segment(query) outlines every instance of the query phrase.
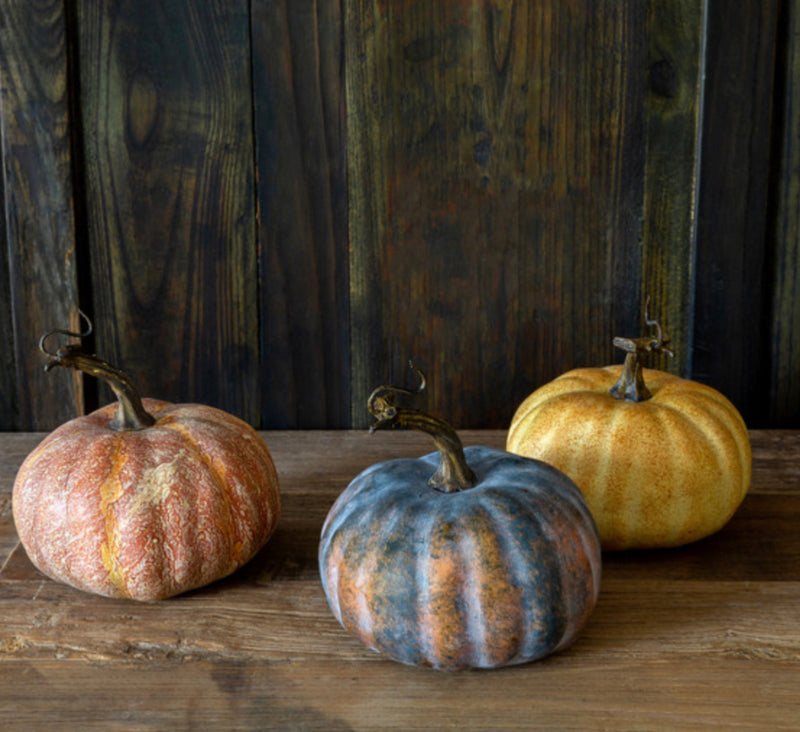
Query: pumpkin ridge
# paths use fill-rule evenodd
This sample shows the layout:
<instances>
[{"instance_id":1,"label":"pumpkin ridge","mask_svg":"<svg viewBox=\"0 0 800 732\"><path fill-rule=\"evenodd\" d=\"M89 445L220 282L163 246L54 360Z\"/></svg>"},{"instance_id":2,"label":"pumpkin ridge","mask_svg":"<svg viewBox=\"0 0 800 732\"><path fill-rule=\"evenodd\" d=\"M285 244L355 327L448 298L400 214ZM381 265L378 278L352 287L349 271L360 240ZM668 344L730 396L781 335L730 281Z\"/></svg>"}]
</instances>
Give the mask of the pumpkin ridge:
<instances>
[{"instance_id":1,"label":"pumpkin ridge","mask_svg":"<svg viewBox=\"0 0 800 732\"><path fill-rule=\"evenodd\" d=\"M217 489L221 498L218 505L223 509L221 513L217 512L215 524L225 538L228 546L228 561L225 567L220 566L218 571L230 573L231 566L236 567L241 561L242 537L238 535L235 522L233 517L232 496L226 481L220 473L212 460L182 423L178 421L173 421L163 426L170 431L178 433L200 464L205 466L206 472Z\"/></svg>"},{"instance_id":2,"label":"pumpkin ridge","mask_svg":"<svg viewBox=\"0 0 800 732\"><path fill-rule=\"evenodd\" d=\"M457 574L462 579L456 594L464 600L464 634L467 641L467 648L461 651L468 654L472 665L483 667L491 665L492 653L486 627L488 620L484 615L498 607L491 607L484 596L485 589L481 585L481 577L486 570L483 553L486 547L470 526L464 526L460 521L460 530L456 542L457 552L461 567ZM497 660L501 663L508 660L503 658ZM475 514L471 512L467 518L472 518Z\"/></svg>"},{"instance_id":3,"label":"pumpkin ridge","mask_svg":"<svg viewBox=\"0 0 800 732\"><path fill-rule=\"evenodd\" d=\"M636 531L636 526L642 514L643 491L639 490L631 491L628 486L629 475L636 466L634 462L627 465L618 455L626 455L632 460L639 457L639 451L627 450L624 446L620 447L620 435L625 435L630 417L621 409L616 409L606 414L607 429L602 443L594 449L606 458L600 461L603 467L599 474L607 476L607 488L593 495L589 505L595 506L598 516L598 525L602 524L601 536L607 536L609 545L615 545L620 541L619 537L627 536ZM649 407L646 402L634 404L642 419L647 417ZM593 486L604 484L593 482ZM595 504L599 499L599 505Z\"/></svg>"},{"instance_id":4,"label":"pumpkin ridge","mask_svg":"<svg viewBox=\"0 0 800 732\"><path fill-rule=\"evenodd\" d=\"M582 615L575 615L573 607L566 609L571 598L578 605L574 587L566 587L567 579L564 572L565 540L558 533L566 523L563 518L561 508L554 499L549 502L553 510L552 518L548 520L544 517L540 518L543 540L551 551L547 553L551 558L548 568L550 577L548 596L550 603L548 623L547 644L557 652L572 642L594 607L594 602L583 603L586 607L586 612ZM557 550L562 561L556 562L552 560L552 550ZM573 618L571 623L569 617Z\"/></svg>"},{"instance_id":5,"label":"pumpkin ridge","mask_svg":"<svg viewBox=\"0 0 800 732\"><path fill-rule=\"evenodd\" d=\"M505 575L509 577L509 587L518 591L521 610L516 623L516 633L512 636L513 652L500 662L506 665L511 665L534 655L534 644L530 642L534 636L531 632L531 628L535 627L534 602L523 589L538 572L518 541L514 537L520 535L528 535L527 531L511 531L511 525L535 514L525 497L511 492L493 491L488 493L483 508L500 547L499 557L504 561ZM501 499L509 505L505 510L495 499ZM534 525L538 527L538 519Z\"/></svg>"},{"instance_id":6,"label":"pumpkin ridge","mask_svg":"<svg viewBox=\"0 0 800 732\"><path fill-rule=\"evenodd\" d=\"M179 561L175 553L175 547L182 544L180 538L176 536L166 506L153 509L149 519L157 524L155 535L165 538L153 544L151 558L153 567L159 577L159 586L168 588L163 594L172 595L187 587L187 581L191 582L185 571L181 572ZM141 474L136 494L131 501L131 515L135 515L146 507L170 498L174 500L173 489L175 478L173 471L177 473L187 454L192 451L182 448L172 460L160 463ZM196 526L196 506L193 502L190 507L190 515L186 517L183 525ZM156 497L153 501L152 486L148 489L148 484L152 480L156 485ZM174 536L174 542L169 539ZM153 556L157 551L158 557ZM165 491L164 484L168 486Z\"/></svg>"},{"instance_id":7,"label":"pumpkin ridge","mask_svg":"<svg viewBox=\"0 0 800 732\"><path fill-rule=\"evenodd\" d=\"M109 459L109 471L99 488L100 504L100 512L103 517L106 537L106 541L100 546L100 554L102 563L108 574L108 580L113 587L125 597L131 597L127 585L127 578L119 560L121 549L121 536L116 515L113 504L122 496L123 491L120 474L128 458L122 450L123 442L123 433L116 433L110 442Z\"/></svg>"},{"instance_id":8,"label":"pumpkin ridge","mask_svg":"<svg viewBox=\"0 0 800 732\"><path fill-rule=\"evenodd\" d=\"M68 497L67 491L63 489L63 483L58 484L59 491L48 490L49 486L37 479L37 473L41 472L40 461L48 459L52 462L53 456L46 448L33 459L30 465L26 463L18 473L15 483L15 488L30 480L30 484L37 493L33 496L25 495L25 502L46 508L49 515L53 513L53 503L56 498L61 499L66 510L54 513L66 524L68 513L66 509ZM19 505L24 500L15 495L14 500L14 514L22 513L25 517L27 526L17 528L22 539L38 535L37 527L41 524L49 528L47 520L48 516L41 516L42 511L27 511ZM51 567L55 563L53 553L56 548L51 542L36 541L29 549L33 563L48 575ZM46 493L49 497L43 501L40 497ZM46 471L50 466L46 461L43 467ZM57 530L52 533L59 534Z\"/></svg>"},{"instance_id":9,"label":"pumpkin ridge","mask_svg":"<svg viewBox=\"0 0 800 732\"><path fill-rule=\"evenodd\" d=\"M537 445L539 449L545 449L553 440L557 440L564 424L568 418L566 412L558 403L566 394L557 394L532 404L522 415L519 419L515 419L506 441L511 451L515 450L523 440L523 437L527 431L527 425L536 418L547 412L553 412L552 416L548 413L548 429L546 433L537 433ZM520 437L516 437L518 432L522 433Z\"/></svg>"},{"instance_id":10,"label":"pumpkin ridge","mask_svg":"<svg viewBox=\"0 0 800 732\"><path fill-rule=\"evenodd\" d=\"M252 537L261 546L274 529L280 514L280 498L277 473L269 449L254 430L246 423L235 416L214 408L199 405L215 417L218 413L226 418L217 422L204 416L193 415L187 420L177 408L169 414L171 420L162 426L189 438L217 477L221 479L231 516L236 517L247 526L246 515L251 514L260 518L258 523L266 527L264 536ZM191 435L186 423L187 421L205 428L202 432L208 440L218 446L224 444L225 438L216 432L221 431L235 443L240 452L249 459L239 459L237 467L246 472L250 483L259 485L260 490L269 490L271 500L254 499L250 492L228 489L223 466L221 474L215 462L209 459L205 451ZM239 549L239 556L235 557L237 565L242 563L242 550L246 537L239 528L233 530L232 536L236 538ZM258 480L263 469L267 472L266 481ZM248 499L239 511L237 499ZM238 526L237 522L232 518L234 526ZM238 480L234 477L232 481L237 484Z\"/></svg>"},{"instance_id":11,"label":"pumpkin ridge","mask_svg":"<svg viewBox=\"0 0 800 732\"><path fill-rule=\"evenodd\" d=\"M652 478L651 469L660 463L646 448L652 447L653 435L658 435L661 422L654 397L643 402L625 403L631 409L613 410L611 420L614 428L609 431L609 437L615 443L606 451L610 474L616 475L616 502L612 504L608 500L611 491L602 491L604 516L613 519L610 543L616 548L630 548L622 537L638 536L640 527L664 517L658 503L663 496L654 489L653 484L646 481L631 482L631 475L643 474ZM627 428L631 420L636 420L637 431L633 432ZM662 439L657 439L656 456L662 451ZM616 443L623 437L632 444ZM659 510L653 511L653 501ZM653 394L659 393L654 387Z\"/></svg>"},{"instance_id":12,"label":"pumpkin ridge","mask_svg":"<svg viewBox=\"0 0 800 732\"><path fill-rule=\"evenodd\" d=\"M418 554L426 550L425 532L428 528L419 526L420 511L424 514L427 501L423 499L394 506L392 515L379 511L373 512L373 516L381 516L381 529L374 538L384 547L384 551L378 552L368 549L371 554L383 555L383 561L375 564L377 570L373 573L368 572L372 615L377 621L374 628L374 649L387 654L395 654L405 663L413 664L421 662L421 649L403 641L410 637L418 637L420 624L419 611L419 592L416 575L418 564Z\"/></svg>"},{"instance_id":13,"label":"pumpkin ridge","mask_svg":"<svg viewBox=\"0 0 800 732\"><path fill-rule=\"evenodd\" d=\"M706 403L714 405L715 410L708 409L705 416L712 417L716 422L715 435L722 437L730 442L737 457L742 481L742 489L739 499L743 499L750 487L752 466L752 453L747 431L747 426L735 406L723 395L708 387L693 396L706 400ZM739 439L740 435L731 427L731 423L739 425L743 439ZM724 414L727 420L722 417L720 413ZM720 449L717 454L725 451Z\"/></svg>"},{"instance_id":14,"label":"pumpkin ridge","mask_svg":"<svg viewBox=\"0 0 800 732\"><path fill-rule=\"evenodd\" d=\"M708 404L713 405L714 411L709 409L693 411L693 420L705 420L714 425L714 436L717 442L728 441L734 449L738 459L740 470L743 478L747 478L746 466L750 463L749 451L749 440L740 441L729 425L731 418L735 416L742 429L743 433L746 434L747 428L738 412L724 396L720 399L714 398L713 393L700 392L687 395L694 401L703 400ZM676 405L670 402L661 402L660 405L673 411L677 414L685 416L685 412ZM700 433L709 444L713 443L710 438L696 423L692 422L695 431ZM718 459L721 452L727 452L719 445L715 445ZM744 479L745 486L749 483L749 479ZM724 414L727 420L720 416L720 412Z\"/></svg>"},{"instance_id":15,"label":"pumpkin ridge","mask_svg":"<svg viewBox=\"0 0 800 732\"><path fill-rule=\"evenodd\" d=\"M390 518L386 516L379 526L376 521L377 511L370 510L367 515L368 520L362 532L350 530L341 532L348 541L340 548L346 569L345 583L339 582L339 607L355 611L350 613L342 610L341 623L359 637L362 643L375 650L383 650L385 641L379 636L381 629L380 620L376 625L375 610L375 586L376 576L380 579L379 564L380 554L370 551L370 547L373 542L385 543L386 532L389 525L401 518L401 512L398 507ZM354 602L347 602L347 597L342 595L343 592L352 592ZM388 622L394 622L389 617Z\"/></svg>"},{"instance_id":16,"label":"pumpkin ridge","mask_svg":"<svg viewBox=\"0 0 800 732\"><path fill-rule=\"evenodd\" d=\"M537 542L543 547L537 554L551 559L544 567L547 577L537 576L537 584L548 583L549 616L545 618L545 634L540 632L530 635L531 651L533 647L550 647L557 651L571 643L594 608L599 587L599 567L589 559L593 555L586 542L587 534L584 530L586 520L593 526L591 515L587 510L581 510L571 495L569 504L563 501L563 492L556 494L536 491L537 508L533 509L527 502L521 502L526 513L532 520L538 531ZM576 510L580 531L572 531L580 537L580 548L590 566L593 586L589 594L592 599L585 603L586 612L577 616L571 606L568 613L563 610L568 599L572 599L577 605L581 604L575 596L574 588L565 589L565 578L563 573L569 563L564 561L565 541L561 531L577 516L570 516L570 510ZM556 562L553 557L553 550L557 550L560 561ZM574 618L570 624L568 617ZM540 567L537 573L543 573Z\"/></svg>"},{"instance_id":17,"label":"pumpkin ridge","mask_svg":"<svg viewBox=\"0 0 800 732\"><path fill-rule=\"evenodd\" d=\"M550 433L551 438L559 438L561 442L556 449L559 457L554 462L554 466L568 476L576 476L572 479L583 495L584 486L582 484L584 477L609 475L612 461L603 458L604 451L593 449L587 449L586 445L591 445L593 435L601 435L604 442L612 442L618 413L610 418L606 412L597 414L590 410L586 410L586 414L581 422L579 431L569 433L569 440L564 439L560 424L558 431ZM544 451L545 461L550 453ZM568 417L568 410L564 409L564 414ZM569 445L567 450L561 445Z\"/></svg>"},{"instance_id":18,"label":"pumpkin ridge","mask_svg":"<svg viewBox=\"0 0 800 732\"><path fill-rule=\"evenodd\" d=\"M685 415L672 405L662 405L668 408L656 411L663 432L670 437L663 442L669 446L668 460L675 466L680 465L683 472L690 455L694 456L693 451L700 451L711 456L720 474L724 474L724 466L720 459L718 451L710 442L705 432L693 421L687 422ZM670 523L674 524L669 535L665 534L661 543L667 546L684 543L693 539L693 526L697 517L706 514L705 506L708 492L692 491L688 493L681 490L682 486L678 483L676 492L677 496L688 496L688 502L677 503L674 497L670 496ZM678 477L687 478L679 472ZM688 430L692 436L687 435Z\"/></svg>"},{"instance_id":19,"label":"pumpkin ridge","mask_svg":"<svg viewBox=\"0 0 800 732\"><path fill-rule=\"evenodd\" d=\"M556 472L562 474L557 478L570 487L568 491L564 485L557 496L544 491L539 486L525 487L525 492L530 494L550 505L562 513L573 512L573 518L583 521L587 521L594 527L594 519L580 489L568 475L559 469L545 462L537 461L543 464L546 468L554 473L554 480Z\"/></svg>"},{"instance_id":20,"label":"pumpkin ridge","mask_svg":"<svg viewBox=\"0 0 800 732\"><path fill-rule=\"evenodd\" d=\"M715 399L712 394L699 394L692 397L703 399L707 402L706 409L695 411L692 424L708 446L709 451L713 453L721 473L725 474L725 462L731 458L731 454L735 455L738 469L734 474L740 479L740 489L726 519L720 525L727 523L749 490L751 478L751 457L749 441L746 437L747 433L743 420L739 419L745 439L741 439L730 426L731 416L728 406L730 402L724 397L726 404L721 400ZM701 429L697 422L703 421L705 429Z\"/></svg>"},{"instance_id":21,"label":"pumpkin ridge","mask_svg":"<svg viewBox=\"0 0 800 732\"><path fill-rule=\"evenodd\" d=\"M268 448L251 426L236 416L210 406L173 404L163 410L163 422L157 425L164 429L176 431L186 435L189 431L189 425L199 425L208 437L218 444L226 441L219 433L223 433L237 443L239 450L243 449L255 461L260 461L266 453L271 458Z\"/></svg>"},{"instance_id":22,"label":"pumpkin ridge","mask_svg":"<svg viewBox=\"0 0 800 732\"><path fill-rule=\"evenodd\" d=\"M424 604L420 603L419 624L423 647L428 648L427 662L435 668L462 668L465 662L458 640L462 636L465 623L463 603L457 602L458 594L457 588L461 583L458 575L460 568L457 562L458 549L453 530L454 518L435 511L437 521L432 522L424 565L427 580ZM450 495L457 500L461 496Z\"/></svg>"},{"instance_id":23,"label":"pumpkin ridge","mask_svg":"<svg viewBox=\"0 0 800 732\"><path fill-rule=\"evenodd\" d=\"M68 533L77 523L74 518L74 511L72 507L73 502L71 499L74 494L71 484L74 475L78 472L79 464L76 462L70 464L63 477L57 485L63 490L65 507L64 512L64 525L55 529L59 533L63 532ZM75 556L67 553L64 563L64 573L73 582L79 581L73 571ZM79 455L85 455L83 451L76 453Z\"/></svg>"},{"instance_id":24,"label":"pumpkin ridge","mask_svg":"<svg viewBox=\"0 0 800 732\"><path fill-rule=\"evenodd\" d=\"M379 540L374 527L374 520L371 512L362 510L358 498L364 490L370 488L373 481L369 480L363 484L351 483L336 501L323 526L320 545L320 557L327 553L341 557L340 561L328 567L321 567L323 585L334 599L332 608L335 616L341 625L350 630L358 628L358 619L365 615L369 629L363 642L370 647L374 647L371 618L366 617L365 595L358 576L359 567L364 568L360 558L368 553L369 542ZM355 526L348 525L347 521L354 513L359 515ZM358 606L357 617L348 612L355 602ZM328 569L335 569L335 576L328 573Z\"/></svg>"},{"instance_id":25,"label":"pumpkin ridge","mask_svg":"<svg viewBox=\"0 0 800 732\"><path fill-rule=\"evenodd\" d=\"M14 483L14 492L12 503L15 514L24 514L30 535L37 535L36 527L39 517L39 511L28 512L21 508L23 503L34 505L47 505L48 501L42 501L40 497L48 491L49 487L42 481L36 480L36 473L41 471L39 463L43 460L54 460L53 454L49 450L49 434L27 457L18 471ZM31 486L26 494L19 489L26 483ZM36 495L29 495L30 490L36 490ZM45 463L45 472L50 466Z\"/></svg>"},{"instance_id":26,"label":"pumpkin ridge","mask_svg":"<svg viewBox=\"0 0 800 732\"><path fill-rule=\"evenodd\" d=\"M537 585L546 584L548 589L545 594L548 599L547 615L536 619L536 632L531 634L529 652L541 653L542 648L552 648L554 652L559 650L571 642L595 606L593 602L587 603L586 612L574 618L572 624L568 621L568 615L574 615L572 607L569 612L565 612L566 598L570 597L570 592L565 590L565 583L563 575L564 565L565 538L559 533L570 523L564 519L568 517L560 495L544 494L536 497L537 507L526 506L526 512L535 523L538 533L535 540L541 548L537 553L539 562L545 557L550 560L537 568ZM591 517L581 512L581 521L588 519L591 523ZM595 574L595 565L589 560L593 579ZM585 542L581 542L581 549L586 546ZM581 523L581 536L583 531Z\"/></svg>"},{"instance_id":27,"label":"pumpkin ridge","mask_svg":"<svg viewBox=\"0 0 800 732\"><path fill-rule=\"evenodd\" d=\"M327 531L329 525L327 521L320 540L318 555L321 582L333 614L337 621L344 626L339 593L340 577L340 567L347 553L340 549L339 544L344 541L343 532L337 528ZM323 564L326 556L341 558L339 561Z\"/></svg>"},{"instance_id":28,"label":"pumpkin ridge","mask_svg":"<svg viewBox=\"0 0 800 732\"><path fill-rule=\"evenodd\" d=\"M431 601L431 589L429 579L429 567L432 553L431 548L433 531L439 522L440 518L437 512L432 512L427 518L417 534L418 550L415 557L413 571L413 580L416 591L416 601L414 607L414 635L420 638L421 643L417 659L410 662L421 662L427 665L434 665L433 660L438 658L438 650L435 644L429 626L424 623L424 607L430 607Z\"/></svg>"}]
</instances>

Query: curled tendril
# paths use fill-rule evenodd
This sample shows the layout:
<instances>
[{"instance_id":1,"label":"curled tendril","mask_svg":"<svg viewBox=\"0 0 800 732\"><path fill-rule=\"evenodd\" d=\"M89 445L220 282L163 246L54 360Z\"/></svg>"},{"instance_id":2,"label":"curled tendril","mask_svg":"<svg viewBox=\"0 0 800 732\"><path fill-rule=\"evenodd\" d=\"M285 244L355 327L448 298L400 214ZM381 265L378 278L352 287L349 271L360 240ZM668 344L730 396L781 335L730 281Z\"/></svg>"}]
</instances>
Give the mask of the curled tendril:
<instances>
[{"instance_id":1,"label":"curled tendril","mask_svg":"<svg viewBox=\"0 0 800 732\"><path fill-rule=\"evenodd\" d=\"M618 381L610 388L610 393L614 398L627 401L640 402L651 398L652 394L646 386L643 375L642 358L654 353L663 353L670 357L674 356L673 352L666 345L671 339L664 333L659 321L650 318L648 310L649 298L647 298L644 310L645 323L656 331L650 335L636 338L624 338L616 337L612 340L614 346L626 352L625 360Z\"/></svg>"},{"instance_id":2,"label":"curled tendril","mask_svg":"<svg viewBox=\"0 0 800 732\"><path fill-rule=\"evenodd\" d=\"M117 413L107 424L112 430L123 431L143 429L155 423L155 418L147 412L137 391L127 374L111 364L85 351L80 344L69 343L58 348L55 352L48 350L46 343L51 336L58 334L81 339L88 337L93 331L92 323L86 314L79 310L79 314L87 324L86 330L77 333L62 329L51 330L40 338L39 348L49 359L44 368L48 371L57 366L73 369L105 381L117 397L118 401Z\"/></svg>"},{"instance_id":3,"label":"curled tendril","mask_svg":"<svg viewBox=\"0 0 800 732\"><path fill-rule=\"evenodd\" d=\"M614 346L628 353L635 353L643 356L650 353L663 353L669 357L674 357L673 351L666 346L671 340L669 336L664 333L661 325L658 320L649 318L649 312L650 297L646 299L644 310L644 318L646 325L655 328L655 332L649 336L637 338L628 338L616 337L612 340Z\"/></svg>"},{"instance_id":4,"label":"curled tendril","mask_svg":"<svg viewBox=\"0 0 800 732\"><path fill-rule=\"evenodd\" d=\"M79 309L79 314L87 324L87 330L77 333L63 329L54 329L42 335L39 341L39 348L42 353L54 359L59 360L61 349L55 352L48 351L46 347L46 342L51 336L58 335L64 335L70 337L83 339L91 335L93 331L93 326L91 320L83 311Z\"/></svg>"},{"instance_id":5,"label":"curled tendril","mask_svg":"<svg viewBox=\"0 0 800 732\"><path fill-rule=\"evenodd\" d=\"M397 405L397 397L402 396L414 396L421 393L426 387L426 378L423 372L409 359L409 367L416 375L420 383L415 389L385 385L377 387L370 396L367 403L368 411L377 419L370 428L370 432L385 428L418 430L431 436L439 452L440 458L439 467L427 482L435 489L445 493L450 493L467 489L478 481L474 472L467 463L462 444L455 430L448 424L420 410Z\"/></svg>"},{"instance_id":6,"label":"curled tendril","mask_svg":"<svg viewBox=\"0 0 800 732\"><path fill-rule=\"evenodd\" d=\"M425 375L410 359L408 363L410 369L416 374L420 382L416 389L411 389L388 385L382 385L375 388L369 397L367 404L368 411L376 418L377 422L369 429L372 431L391 422L398 415L397 397L401 395L406 396L414 396L424 391L427 384Z\"/></svg>"}]
</instances>

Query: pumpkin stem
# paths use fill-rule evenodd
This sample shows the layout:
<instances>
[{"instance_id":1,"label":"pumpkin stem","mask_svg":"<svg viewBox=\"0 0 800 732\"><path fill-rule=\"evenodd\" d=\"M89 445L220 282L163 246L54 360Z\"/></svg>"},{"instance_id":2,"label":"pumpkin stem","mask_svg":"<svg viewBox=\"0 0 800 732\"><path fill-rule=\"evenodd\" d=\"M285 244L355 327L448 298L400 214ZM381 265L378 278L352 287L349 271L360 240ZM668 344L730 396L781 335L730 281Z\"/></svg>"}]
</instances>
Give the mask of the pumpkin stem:
<instances>
[{"instance_id":1,"label":"pumpkin stem","mask_svg":"<svg viewBox=\"0 0 800 732\"><path fill-rule=\"evenodd\" d=\"M675 354L665 345L669 343L670 338L664 334L661 326L657 320L649 318L648 311L649 301L648 297L645 307L644 317L647 325L655 327L655 333L650 336L635 338L626 338L616 337L612 340L614 346L627 352L622 371L618 380L610 390L610 394L617 399L638 402L648 400L652 395L644 382L642 359L652 353L664 353L670 357Z\"/></svg>"},{"instance_id":2,"label":"pumpkin stem","mask_svg":"<svg viewBox=\"0 0 800 732\"><path fill-rule=\"evenodd\" d=\"M396 395L411 395L422 392L426 385L425 375L410 361L410 367L420 379L420 385L416 390L412 390L390 386L380 386L373 391L368 400L368 410L378 420L370 427L370 432L380 429L390 428L399 429L413 429L427 433L432 437L440 455L440 466L429 480L429 484L434 488L445 493L457 492L471 487L477 482L477 477L467 463L461 441L454 429L447 423L419 410L396 405Z\"/></svg>"},{"instance_id":3,"label":"pumpkin stem","mask_svg":"<svg viewBox=\"0 0 800 732\"><path fill-rule=\"evenodd\" d=\"M75 333L64 330L53 330L42 336L39 342L39 349L51 359L45 366L46 371L57 366L73 368L105 381L115 394L118 400L118 410L109 427L118 431L143 429L154 424L156 420L144 408L140 397L131 380L123 371L94 355L85 352L80 345L70 344L61 347L55 352L48 351L45 346L46 341L51 335L60 334L80 338L86 337L92 333L92 324L83 312L79 311L88 324L88 330L82 333Z\"/></svg>"}]
</instances>

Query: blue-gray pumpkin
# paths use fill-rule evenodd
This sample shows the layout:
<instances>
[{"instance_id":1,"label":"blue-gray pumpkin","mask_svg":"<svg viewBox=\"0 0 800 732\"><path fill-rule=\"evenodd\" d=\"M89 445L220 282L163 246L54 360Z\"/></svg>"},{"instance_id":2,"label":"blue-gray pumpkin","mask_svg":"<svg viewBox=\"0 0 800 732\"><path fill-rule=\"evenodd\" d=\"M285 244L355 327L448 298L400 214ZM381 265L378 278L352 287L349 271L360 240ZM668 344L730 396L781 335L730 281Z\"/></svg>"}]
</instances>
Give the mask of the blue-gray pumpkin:
<instances>
[{"instance_id":1,"label":"blue-gray pumpkin","mask_svg":"<svg viewBox=\"0 0 800 732\"><path fill-rule=\"evenodd\" d=\"M451 670L499 667L531 661L566 647L577 637L594 609L598 596L601 570L600 544L595 525L577 486L561 472L542 462L482 446L463 448L455 432L444 423L414 410L393 407L390 399L377 427L420 428L432 434L440 451L417 459L397 459L371 466L354 479L331 508L322 531L319 554L322 583L333 614L341 624L367 646L401 663ZM371 403L371 412L381 414L381 406Z\"/></svg>"}]
</instances>

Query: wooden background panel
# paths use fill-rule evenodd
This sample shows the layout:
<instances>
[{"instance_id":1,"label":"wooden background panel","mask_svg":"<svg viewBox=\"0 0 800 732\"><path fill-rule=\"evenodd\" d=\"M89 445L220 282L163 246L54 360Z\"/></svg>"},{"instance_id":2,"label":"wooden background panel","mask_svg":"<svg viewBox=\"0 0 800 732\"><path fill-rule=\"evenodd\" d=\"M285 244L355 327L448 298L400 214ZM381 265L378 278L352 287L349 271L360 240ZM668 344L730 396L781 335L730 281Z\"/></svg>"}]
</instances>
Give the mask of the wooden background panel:
<instances>
[{"instance_id":1,"label":"wooden background panel","mask_svg":"<svg viewBox=\"0 0 800 732\"><path fill-rule=\"evenodd\" d=\"M775 56L778 38L779 9L782 4L777 0L749 0L732 5L724 0L710 0L709 5L702 158L699 199L696 270L695 332L693 377L724 392L744 414L750 427L764 426L769 416L768 384L771 359L780 356L770 348L770 303L773 284L768 270L772 245L781 250L785 242L772 239L768 224L768 206L771 182L772 98L779 99L783 90L774 90ZM776 396L776 403L783 401L784 395Z\"/></svg>"},{"instance_id":2,"label":"wooden background panel","mask_svg":"<svg viewBox=\"0 0 800 732\"><path fill-rule=\"evenodd\" d=\"M96 352L129 371L143 393L175 401L198 400L224 408L257 425L259 420L258 290L254 179L248 2L172 3L132 0L114 3L84 0L79 5L80 86L89 242L92 272L91 299L97 333Z\"/></svg>"},{"instance_id":3,"label":"wooden background panel","mask_svg":"<svg viewBox=\"0 0 800 732\"><path fill-rule=\"evenodd\" d=\"M647 71L649 92L645 100L646 128L646 147L642 290L643 299L651 301L650 316L658 319L669 338L673 357L661 356L651 361L651 365L689 377L692 372L697 197L700 160L705 37L707 4L696 0L650 0L647 27L648 48Z\"/></svg>"},{"instance_id":4,"label":"wooden background panel","mask_svg":"<svg viewBox=\"0 0 800 732\"><path fill-rule=\"evenodd\" d=\"M56 0L31 5L23 0L13 0L0 6L0 82L2 86L2 146L4 209L5 213L1 275L5 274L0 302L3 309L0 348L4 351L0 373L3 380L0 420L1 429L50 429L82 409L79 381L68 375L59 379L45 374L37 343L43 332L77 323L76 258L71 159L70 100L68 92L68 20L63 2Z\"/></svg>"},{"instance_id":5,"label":"wooden background panel","mask_svg":"<svg viewBox=\"0 0 800 732\"><path fill-rule=\"evenodd\" d=\"M0 283L8 283L9 287L0 287L0 384L4 385L0 392L0 430L10 430L17 429L19 425L19 415L18 411L19 399L15 358L11 282L9 267L9 248L7 244L7 236L4 175L0 175ZM0 166L3 166L3 147L0 143ZM2 135L2 126L0 126L0 135Z\"/></svg>"},{"instance_id":6,"label":"wooden background panel","mask_svg":"<svg viewBox=\"0 0 800 732\"><path fill-rule=\"evenodd\" d=\"M259 375L262 381L262 426L266 428L336 428L349 426L349 394L348 283L343 136L342 60L343 28L339 2L258 0L252 4L254 103L260 214L261 339L264 361Z\"/></svg>"},{"instance_id":7,"label":"wooden background panel","mask_svg":"<svg viewBox=\"0 0 800 732\"><path fill-rule=\"evenodd\" d=\"M771 350L773 354L769 422L777 426L791 426L800 424L800 298L800 146L800 105L797 100L800 86L800 4L795 0L785 4L784 25L789 31L776 90L782 101L778 118L781 134L778 165L779 178L775 193L775 218L771 228L776 242L773 270L769 272L774 282L772 306Z\"/></svg>"},{"instance_id":8,"label":"wooden background panel","mask_svg":"<svg viewBox=\"0 0 800 732\"><path fill-rule=\"evenodd\" d=\"M645 5L610 3L375 3L359 0L346 4L348 25L347 70L354 424L365 424L363 402L370 389L386 378L403 382L407 357L415 356L430 375L429 408L460 426L504 426L527 391L568 368L612 359L611 337L639 334L644 145Z\"/></svg>"},{"instance_id":9,"label":"wooden background panel","mask_svg":"<svg viewBox=\"0 0 800 732\"><path fill-rule=\"evenodd\" d=\"M95 318L97 337L89 346L129 370L146 394L217 404L262 427L364 427L366 394L379 383L408 381L407 359L414 356L431 378L427 406L458 426L504 427L526 393L569 367L623 360L610 338L641 333L644 297L672 337L677 358L655 364L708 383L730 396L752 426L797 424L799 408L797 340L793 79L790 24L797 2L677 0L564 2L521 0L464 0L452 3L264 0L181 4L134 0L26 3L11 0L0 7L4 219L0 298L0 428L49 428L99 400L96 391L84 401L80 380L60 371L44 376L35 340L49 327L77 326L78 303Z\"/></svg>"}]
</instances>

